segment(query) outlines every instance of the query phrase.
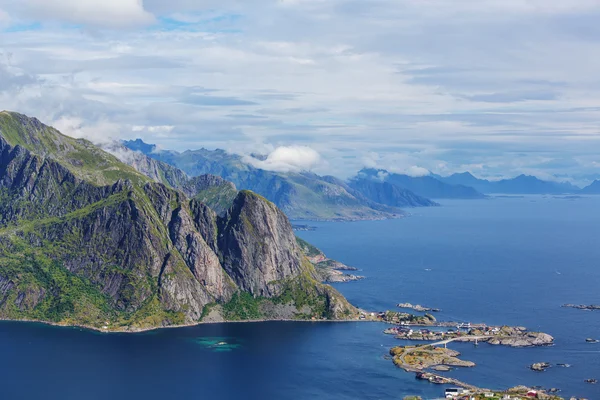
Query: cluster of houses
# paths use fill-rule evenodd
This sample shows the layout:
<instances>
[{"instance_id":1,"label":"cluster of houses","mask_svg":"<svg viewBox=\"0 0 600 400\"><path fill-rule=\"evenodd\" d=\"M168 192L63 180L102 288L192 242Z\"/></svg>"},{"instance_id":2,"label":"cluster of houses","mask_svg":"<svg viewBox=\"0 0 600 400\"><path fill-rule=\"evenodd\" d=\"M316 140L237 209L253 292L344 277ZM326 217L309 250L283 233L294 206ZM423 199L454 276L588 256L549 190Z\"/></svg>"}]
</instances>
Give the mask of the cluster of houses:
<instances>
[{"instance_id":1,"label":"cluster of houses","mask_svg":"<svg viewBox=\"0 0 600 400\"><path fill-rule=\"evenodd\" d=\"M520 394L497 394L492 392L476 393L472 393L469 390L461 388L449 388L445 390L445 395L446 399L461 400L467 400L492 399L511 400L534 399L538 398L538 392L534 390L530 390L526 393Z\"/></svg>"},{"instance_id":2,"label":"cluster of houses","mask_svg":"<svg viewBox=\"0 0 600 400\"><path fill-rule=\"evenodd\" d=\"M497 327L481 327L473 328L466 326L457 326L456 329L448 329L447 331L433 330L425 328L419 329L414 329L409 326L404 324L399 325L385 330L385 333L395 335L402 339L441 340L445 340L463 336L492 336L497 335L501 332L501 328ZM464 331L460 329L466 329Z\"/></svg>"}]
</instances>

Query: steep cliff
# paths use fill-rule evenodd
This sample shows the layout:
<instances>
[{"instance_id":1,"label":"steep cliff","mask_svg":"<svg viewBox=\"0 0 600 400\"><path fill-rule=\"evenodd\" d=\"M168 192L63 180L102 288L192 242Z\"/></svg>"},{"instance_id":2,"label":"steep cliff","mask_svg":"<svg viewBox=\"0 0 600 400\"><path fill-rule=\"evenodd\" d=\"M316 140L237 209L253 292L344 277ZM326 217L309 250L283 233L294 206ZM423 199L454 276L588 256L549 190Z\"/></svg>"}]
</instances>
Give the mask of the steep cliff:
<instances>
[{"instance_id":1,"label":"steep cliff","mask_svg":"<svg viewBox=\"0 0 600 400\"><path fill-rule=\"evenodd\" d=\"M137 329L202 322L207 316L214 320L268 318L348 317L357 311L333 289L316 282L313 268L298 249L292 229L286 217L273 204L250 192L238 192L230 185L207 177L191 183L173 171L175 180L165 184L152 181L162 176L151 164L143 164L156 174L151 179L88 142L67 137L33 119L19 114L2 112L0 118L0 318L41 320L65 324L80 324L112 330ZM204 188L227 187L231 208L220 217L207 205L172 187L186 184Z\"/></svg>"}]
</instances>

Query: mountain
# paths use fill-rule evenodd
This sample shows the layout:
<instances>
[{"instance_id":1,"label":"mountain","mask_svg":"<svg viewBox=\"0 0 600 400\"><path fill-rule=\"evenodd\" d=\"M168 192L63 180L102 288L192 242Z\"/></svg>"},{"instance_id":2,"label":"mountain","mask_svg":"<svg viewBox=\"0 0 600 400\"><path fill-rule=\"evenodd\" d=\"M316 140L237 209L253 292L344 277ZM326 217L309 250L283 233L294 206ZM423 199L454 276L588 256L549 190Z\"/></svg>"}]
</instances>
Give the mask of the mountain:
<instances>
[{"instance_id":1,"label":"mountain","mask_svg":"<svg viewBox=\"0 0 600 400\"><path fill-rule=\"evenodd\" d=\"M394 207L423 207L436 206L438 204L430 200L389 182L383 182L378 180L362 177L355 177L349 181L349 186L374 202Z\"/></svg>"},{"instance_id":2,"label":"mountain","mask_svg":"<svg viewBox=\"0 0 600 400\"><path fill-rule=\"evenodd\" d=\"M495 181L491 181L477 178L468 172L452 174L451 176L445 177L436 177L442 181L451 184L458 184L472 187L483 193L490 194L494 193L501 194L555 194L574 193L580 190L577 187L565 182L558 182L544 181L532 176L524 175L520 175L514 178Z\"/></svg>"},{"instance_id":3,"label":"mountain","mask_svg":"<svg viewBox=\"0 0 600 400\"><path fill-rule=\"evenodd\" d=\"M600 194L600 180L595 180L593 183L583 189L582 189L580 193L585 194Z\"/></svg>"},{"instance_id":4,"label":"mountain","mask_svg":"<svg viewBox=\"0 0 600 400\"><path fill-rule=\"evenodd\" d=\"M190 198L194 198L207 205L219 215L223 216L233 203L238 193L237 189L233 183L214 175L201 175L190 179L187 174L181 170L166 163L154 159L138 151L132 150L116 142L104 146L104 149L120 159L124 163L146 176L171 188L183 191ZM142 142L135 142L142 148L154 148L154 146L146 145Z\"/></svg>"},{"instance_id":5,"label":"mountain","mask_svg":"<svg viewBox=\"0 0 600 400\"><path fill-rule=\"evenodd\" d=\"M422 197L438 199L474 199L486 197L484 195L471 187L460 185L449 184L441 181L432 176L413 177L407 175L391 173L385 170L371 169L363 169L358 174L357 179L366 179L377 180L389 183L403 189L408 190Z\"/></svg>"},{"instance_id":6,"label":"mountain","mask_svg":"<svg viewBox=\"0 0 600 400\"><path fill-rule=\"evenodd\" d=\"M139 139L135 141L124 141L124 145L133 150L144 152L145 155L183 170L190 177L207 174L216 175L234 183L237 188L251 190L273 202L292 219L301 220L355 220L388 218L404 214L398 207L388 204L381 204L369 198L340 180L330 177L324 177L308 172L296 172L283 173L259 169L250 164L241 156L228 153L222 150L189 150L181 153L167 150L157 151L155 146L146 144Z\"/></svg>"},{"instance_id":7,"label":"mountain","mask_svg":"<svg viewBox=\"0 0 600 400\"><path fill-rule=\"evenodd\" d=\"M352 318L357 312L334 288L319 283L316 271L299 247L288 219L273 203L250 191L237 191L229 209L221 216L196 198L191 199L182 192L152 179L87 141L68 137L32 118L9 112L0 112L0 318L6 319L46 321L63 325L81 325L109 330L134 330L211 321L251 319L328 318ZM233 187L216 178L205 177L184 182L209 191L221 186Z\"/></svg>"}]
</instances>

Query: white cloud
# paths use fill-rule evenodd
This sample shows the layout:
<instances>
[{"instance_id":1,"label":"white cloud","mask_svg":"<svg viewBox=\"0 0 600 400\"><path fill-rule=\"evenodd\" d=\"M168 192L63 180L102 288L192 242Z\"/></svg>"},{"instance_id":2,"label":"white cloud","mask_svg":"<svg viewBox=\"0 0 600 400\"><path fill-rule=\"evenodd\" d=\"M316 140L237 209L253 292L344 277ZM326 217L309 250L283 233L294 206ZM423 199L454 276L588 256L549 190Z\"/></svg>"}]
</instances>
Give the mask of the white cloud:
<instances>
[{"instance_id":1,"label":"white cloud","mask_svg":"<svg viewBox=\"0 0 600 400\"><path fill-rule=\"evenodd\" d=\"M312 148L305 146L282 146L277 148L268 155L264 161L250 156L244 157L244 160L257 168L271 171L284 172L295 172L308 171L319 165L322 161L320 154Z\"/></svg>"},{"instance_id":2,"label":"white cloud","mask_svg":"<svg viewBox=\"0 0 600 400\"><path fill-rule=\"evenodd\" d=\"M411 166L404 172L408 175L414 177L419 177L426 176L430 174L429 170L425 168L417 166Z\"/></svg>"},{"instance_id":3,"label":"white cloud","mask_svg":"<svg viewBox=\"0 0 600 400\"><path fill-rule=\"evenodd\" d=\"M106 136L142 138L168 149L223 148L249 154L247 148L258 142L266 146L261 154L274 153L271 160L260 163L268 168L291 170L312 168L277 159L276 146L305 145L319 151L322 161L313 170L346 178L365 166L416 174L425 173L419 168L446 174L482 166L478 171L489 176L515 175L530 167L552 173L587 174L598 171L591 161L597 161L600 84L597 72L600 66L599 0L379 0L371 2L352 0L168 0L43 0L0 0L0 7L20 29L2 31L3 50L11 59L0 65L0 109L7 108L61 124L68 133L98 139ZM524 164L523 159L534 159L537 153L548 159L584 160L561 166L540 160L541 165ZM136 30L113 30L155 21L155 25Z\"/></svg>"},{"instance_id":4,"label":"white cloud","mask_svg":"<svg viewBox=\"0 0 600 400\"><path fill-rule=\"evenodd\" d=\"M121 127L117 124L107 121L98 121L94 123L87 122L77 117L64 116L49 124L64 134L73 137L86 139L98 145L104 145L113 142L121 137Z\"/></svg>"},{"instance_id":5,"label":"white cloud","mask_svg":"<svg viewBox=\"0 0 600 400\"><path fill-rule=\"evenodd\" d=\"M23 0L18 0L18 6L14 8L27 18L33 18L44 22L49 21L64 22L102 28L125 28L145 25L154 22L154 16L143 8L143 0Z\"/></svg>"}]
</instances>

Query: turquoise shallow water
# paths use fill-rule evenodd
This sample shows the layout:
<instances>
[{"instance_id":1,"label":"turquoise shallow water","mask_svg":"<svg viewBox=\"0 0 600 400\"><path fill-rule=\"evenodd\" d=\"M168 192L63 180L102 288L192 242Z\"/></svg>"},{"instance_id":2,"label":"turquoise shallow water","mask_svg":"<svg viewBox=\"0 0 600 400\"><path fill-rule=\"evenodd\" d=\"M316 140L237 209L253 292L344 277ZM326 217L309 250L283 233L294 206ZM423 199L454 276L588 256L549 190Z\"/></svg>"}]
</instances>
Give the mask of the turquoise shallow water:
<instances>
[{"instance_id":1,"label":"turquoise shallow water","mask_svg":"<svg viewBox=\"0 0 600 400\"><path fill-rule=\"evenodd\" d=\"M600 198L570 200L538 197L443 202L444 207L413 210L413 217L396 220L347 223L312 223L319 229L298 234L323 249L331 256L361 269L367 280L337 286L352 302L367 309L384 310L403 300L441 308L440 319L522 325L548 332L556 337L556 346L546 348L520 349L452 344L465 358L479 364L473 369L452 371L450 375L481 386L504 387L522 384L562 387L564 394L600 399L600 387L583 383L584 378L600 378L600 345L585 344L585 337L600 337L600 313L560 308L563 303L600 303ZM414 376L396 369L383 357L391 346L402 342L381 333L386 326L374 323L296 323L288 322L221 324L155 331L139 334L99 334L78 329L50 327L39 324L0 322L0 399L339 399L400 399L410 393L433 399L443 393L440 387L414 380ZM533 373L526 366L537 361L572 364L571 368L553 367L544 373Z\"/></svg>"}]
</instances>

